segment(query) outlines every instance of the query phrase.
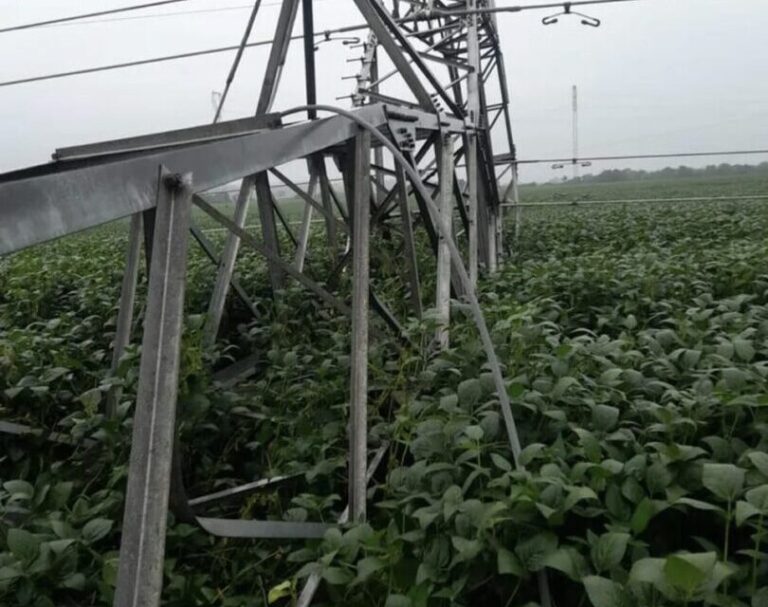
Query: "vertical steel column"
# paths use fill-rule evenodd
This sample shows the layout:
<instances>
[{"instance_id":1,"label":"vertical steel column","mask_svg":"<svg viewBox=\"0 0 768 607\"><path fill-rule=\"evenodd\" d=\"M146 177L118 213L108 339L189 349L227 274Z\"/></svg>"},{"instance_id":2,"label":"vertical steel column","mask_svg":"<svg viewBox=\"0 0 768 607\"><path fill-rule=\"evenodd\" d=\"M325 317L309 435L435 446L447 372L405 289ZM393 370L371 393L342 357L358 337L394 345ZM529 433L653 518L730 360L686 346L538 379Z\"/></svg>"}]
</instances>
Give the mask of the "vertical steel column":
<instances>
[{"instance_id":1,"label":"vertical steel column","mask_svg":"<svg viewBox=\"0 0 768 607\"><path fill-rule=\"evenodd\" d=\"M491 275L496 272L498 268L498 247L497 238L498 232L497 211L489 208L488 215L488 223L487 227L488 233L488 271Z\"/></svg>"},{"instance_id":2,"label":"vertical steel column","mask_svg":"<svg viewBox=\"0 0 768 607\"><path fill-rule=\"evenodd\" d=\"M281 11L279 15L272 46L256 110L257 115L269 112L273 104L278 89L281 76L290 43L291 33L293 29L298 10L299 0L283 0Z\"/></svg>"},{"instance_id":3,"label":"vertical steel column","mask_svg":"<svg viewBox=\"0 0 768 607\"><path fill-rule=\"evenodd\" d=\"M275 213L273 207L274 203L269 182L268 173L264 172L255 176L255 186L264 248L274 257L280 258L280 250ZM269 272L270 281L273 293L281 289L283 285L283 273L279 267L269 256L266 260Z\"/></svg>"},{"instance_id":4,"label":"vertical steel column","mask_svg":"<svg viewBox=\"0 0 768 607\"><path fill-rule=\"evenodd\" d=\"M372 33L369 39L374 45L371 55L370 78L373 83L372 90L375 94L379 92L379 85L378 83L379 75L378 54L376 46L376 38ZM379 167L384 166L384 155L382 146L376 146L373 151L374 159L374 163ZM374 188L373 192L377 208L384 202L384 193L378 188ZM377 169L375 169L375 176L378 183L385 184L386 173Z\"/></svg>"},{"instance_id":5,"label":"vertical steel column","mask_svg":"<svg viewBox=\"0 0 768 607\"><path fill-rule=\"evenodd\" d=\"M256 111L257 115L269 112L274 103L291 40L291 35L299 8L299 0L283 0L270 55ZM280 254L277 228L273 206L274 202L272 197L267 174L255 175L255 184L261 227L265 248L276 256ZM282 288L282 273L275 263L268 259L267 263L273 292Z\"/></svg>"},{"instance_id":6,"label":"vertical steel column","mask_svg":"<svg viewBox=\"0 0 768 607\"><path fill-rule=\"evenodd\" d=\"M216 340L223 315L227 297L234 272L234 268L240 245L240 238L230 232L227 237L218 268L217 278L209 305L204 332L204 343L208 346L212 346ZM233 220L238 227L244 227L246 222L249 204L254 181L252 176L248 176L243 179L236 204Z\"/></svg>"},{"instance_id":7,"label":"vertical steel column","mask_svg":"<svg viewBox=\"0 0 768 607\"><path fill-rule=\"evenodd\" d=\"M408 277L410 284L410 293L412 305L417 318L422 319L423 313L419 273L413 229L413 222L410 208L405 171L401 165L396 162L396 172L398 193L397 194L403 229L404 244Z\"/></svg>"},{"instance_id":8,"label":"vertical steel column","mask_svg":"<svg viewBox=\"0 0 768 607\"><path fill-rule=\"evenodd\" d=\"M290 41L290 33L294 26L299 0L284 0L279 17L267 67L256 110L257 115L269 112L275 97ZM221 259L204 331L205 343L209 345L214 343L218 334L240 244L240 239L236 234L229 232ZM249 176L243 179L234 214L234 221L238 228L244 228L246 223L251 191L255 182L255 176ZM260 213L263 205L259 200ZM271 213L271 195L269 199ZM274 217L272 213L272 222L274 225Z\"/></svg>"},{"instance_id":9,"label":"vertical steel column","mask_svg":"<svg viewBox=\"0 0 768 607\"><path fill-rule=\"evenodd\" d=\"M303 272L311 229L314 207L310 204L306 202L300 230L298 243L295 254L294 265L299 272ZM309 197L314 198L316 194L318 179L317 174L311 171L308 189Z\"/></svg>"},{"instance_id":10,"label":"vertical steel column","mask_svg":"<svg viewBox=\"0 0 768 607\"><path fill-rule=\"evenodd\" d=\"M316 72L314 35L314 27L313 0L302 0L303 32L304 36L305 82L307 105L312 106L317 104ZM304 265L314 209L311 205L306 204L302 221L299 243L296 253L295 264L297 269L302 273ZM310 181L308 191L309 197L315 197L314 189L317 183L317 173L313 169L311 160L309 164ZM317 112L314 108L307 111L309 120L317 119Z\"/></svg>"},{"instance_id":11,"label":"vertical steel column","mask_svg":"<svg viewBox=\"0 0 768 607\"><path fill-rule=\"evenodd\" d=\"M336 222L336 217L333 200L333 195L328 177L325 158L323 155L316 155L313 160L313 166L318 176L322 206L325 211L325 219L330 259L333 264L337 263L338 245L338 232Z\"/></svg>"},{"instance_id":12,"label":"vertical steel column","mask_svg":"<svg viewBox=\"0 0 768 607\"><path fill-rule=\"evenodd\" d=\"M450 305L451 289L451 262L450 251L446 235L450 237L452 233L453 215L453 143L450 135L444 135L439 150L439 171L438 175L439 183L438 201L440 212L441 229L438 240L436 287L437 331L436 338L440 349L447 349L449 344Z\"/></svg>"},{"instance_id":13,"label":"vertical steel column","mask_svg":"<svg viewBox=\"0 0 768 607\"><path fill-rule=\"evenodd\" d=\"M377 10L377 0L354 0L355 4L396 68L407 85L416 98L421 108L430 111L434 110L434 101L404 54L402 49Z\"/></svg>"},{"instance_id":14,"label":"vertical steel column","mask_svg":"<svg viewBox=\"0 0 768 607\"><path fill-rule=\"evenodd\" d=\"M302 0L303 32L304 38L305 76L305 84L307 105L311 106L316 105L317 101L316 88L316 74L315 55L314 32L313 0ZM309 120L314 120L317 116L317 112L314 108L307 111Z\"/></svg>"},{"instance_id":15,"label":"vertical steel column","mask_svg":"<svg viewBox=\"0 0 768 607\"><path fill-rule=\"evenodd\" d=\"M469 206L468 219L468 269L471 283L474 289L477 283L478 275L478 180L479 176L478 163L478 141L476 131L467 133L467 159L466 157ZM467 79L467 108L468 118L474 128L479 127L480 111L479 76L481 67L478 31L478 14L470 14L467 18L467 37L468 63L471 70ZM471 11L477 9L477 0L467 0L467 10Z\"/></svg>"},{"instance_id":16,"label":"vertical steel column","mask_svg":"<svg viewBox=\"0 0 768 607\"><path fill-rule=\"evenodd\" d=\"M512 170L513 190L514 213L515 221L515 228L514 233L515 243L518 243L521 235L522 217L522 208L520 203L519 188L519 182L518 165L515 163Z\"/></svg>"},{"instance_id":17,"label":"vertical steel column","mask_svg":"<svg viewBox=\"0 0 768 607\"><path fill-rule=\"evenodd\" d=\"M368 360L368 327L369 279L370 167L371 142L370 133L361 130L355 137L352 181L353 197L348 203L352 217L352 257L353 279L352 312L350 418L349 507L353 522L363 522L366 516L367 422Z\"/></svg>"},{"instance_id":18,"label":"vertical steel column","mask_svg":"<svg viewBox=\"0 0 768 607\"><path fill-rule=\"evenodd\" d=\"M168 175L163 169L160 175L156 221L149 284L147 311L144 330L125 510L123 521L119 568L114 605L118 607L154 607L160 604L163 575L163 567L178 384L190 214L191 176Z\"/></svg>"},{"instance_id":19,"label":"vertical steel column","mask_svg":"<svg viewBox=\"0 0 768 607\"><path fill-rule=\"evenodd\" d=\"M114 341L110 375L114 377L117 372L120 360L130 342L137 285L142 238L142 213L136 213L131 218L125 268L121 289L120 302L116 325L116 332ZM106 414L108 418L114 417L120 397L121 389L116 386L112 386L107 394L106 403Z\"/></svg>"}]
</instances>

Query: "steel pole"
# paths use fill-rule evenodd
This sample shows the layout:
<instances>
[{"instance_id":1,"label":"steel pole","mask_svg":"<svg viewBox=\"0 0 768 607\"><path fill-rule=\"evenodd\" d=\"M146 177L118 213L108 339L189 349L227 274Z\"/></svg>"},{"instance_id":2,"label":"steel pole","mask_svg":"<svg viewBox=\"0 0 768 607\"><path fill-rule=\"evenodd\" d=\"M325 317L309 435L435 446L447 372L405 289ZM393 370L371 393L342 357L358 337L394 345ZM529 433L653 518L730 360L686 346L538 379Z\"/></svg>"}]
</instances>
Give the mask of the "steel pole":
<instances>
[{"instance_id":1,"label":"steel pole","mask_svg":"<svg viewBox=\"0 0 768 607\"><path fill-rule=\"evenodd\" d=\"M132 441L117 583L114 607L154 607L160 604L171 471L175 426L190 216L191 176L171 175L162 170L160 180L147 306Z\"/></svg>"},{"instance_id":2,"label":"steel pole","mask_svg":"<svg viewBox=\"0 0 768 607\"><path fill-rule=\"evenodd\" d=\"M361 129L354 141L354 151L352 183L353 197L349 202L352 213L352 259L353 275L351 360L349 496L349 504L353 522L363 522L366 517L367 426L368 356L368 315L370 282L369 275L370 201L370 162L371 134Z\"/></svg>"},{"instance_id":3,"label":"steel pole","mask_svg":"<svg viewBox=\"0 0 768 607\"><path fill-rule=\"evenodd\" d=\"M447 349L449 344L450 305L451 289L451 258L448 240L452 235L453 212L453 143L450 136L443 136L439 149L439 189L438 198L441 228L438 237L436 288L437 330L436 338L438 345L441 349Z\"/></svg>"},{"instance_id":4,"label":"steel pole","mask_svg":"<svg viewBox=\"0 0 768 607\"><path fill-rule=\"evenodd\" d=\"M113 353L110 374L113 378L117 373L120 361L130 341L134 312L143 231L142 213L136 213L131 217L125 267L121 289L120 302L116 325L116 332L113 347ZM121 389L117 386L112 386L107 394L106 405L106 414L109 419L115 416L121 393Z\"/></svg>"},{"instance_id":5,"label":"steel pole","mask_svg":"<svg viewBox=\"0 0 768 607\"><path fill-rule=\"evenodd\" d=\"M478 176L478 142L475 130L467 133L467 175L469 204L468 215L468 270L472 287L476 287L478 276ZM480 53L478 31L478 14L470 14L467 18L467 38L468 62L471 70L467 80L467 108L468 118L474 128L479 127L480 100L479 87ZM467 0L467 9L472 10L477 9L477 0Z\"/></svg>"}]
</instances>

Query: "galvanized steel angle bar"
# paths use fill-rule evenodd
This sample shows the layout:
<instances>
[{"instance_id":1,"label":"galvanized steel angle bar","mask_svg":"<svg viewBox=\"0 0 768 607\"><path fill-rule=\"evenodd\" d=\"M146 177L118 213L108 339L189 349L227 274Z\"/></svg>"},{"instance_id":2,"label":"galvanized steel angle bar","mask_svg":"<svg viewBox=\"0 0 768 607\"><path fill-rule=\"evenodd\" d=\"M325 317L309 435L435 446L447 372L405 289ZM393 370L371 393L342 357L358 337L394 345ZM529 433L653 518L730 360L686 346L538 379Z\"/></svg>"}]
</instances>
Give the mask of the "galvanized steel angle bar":
<instances>
[{"instance_id":1,"label":"galvanized steel angle bar","mask_svg":"<svg viewBox=\"0 0 768 607\"><path fill-rule=\"evenodd\" d=\"M211 205L198 196L193 196L193 203L219 223L239 236L243 242L257 251L285 273L291 276L306 288L318 295L321 299L344 315L348 315L352 312L348 306L317 283L298 271L290 264L276 256L249 234L235 224Z\"/></svg>"},{"instance_id":2,"label":"galvanized steel angle bar","mask_svg":"<svg viewBox=\"0 0 768 607\"><path fill-rule=\"evenodd\" d=\"M182 177L162 171L157 182L158 194L157 211L148 294L148 304L142 350L125 509L115 601L116 607L155 606L159 604L162 585L165 542L178 379L189 230L191 185L189 177Z\"/></svg>"}]
</instances>

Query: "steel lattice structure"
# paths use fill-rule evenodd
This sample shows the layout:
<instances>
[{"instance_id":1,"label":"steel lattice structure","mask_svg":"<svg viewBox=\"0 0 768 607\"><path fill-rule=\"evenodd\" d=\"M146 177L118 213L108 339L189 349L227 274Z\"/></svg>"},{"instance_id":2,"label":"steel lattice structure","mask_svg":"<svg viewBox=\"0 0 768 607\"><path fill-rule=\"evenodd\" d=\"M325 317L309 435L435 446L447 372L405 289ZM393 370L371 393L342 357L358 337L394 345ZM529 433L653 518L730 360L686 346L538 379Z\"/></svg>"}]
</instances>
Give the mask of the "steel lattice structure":
<instances>
[{"instance_id":1,"label":"steel lattice structure","mask_svg":"<svg viewBox=\"0 0 768 607\"><path fill-rule=\"evenodd\" d=\"M313 0L284 0L276 21L274 39L254 117L162 133L56 150L53 163L0 175L0 254L5 254L130 216L131 226L113 356L113 370L131 339L141 247L151 262L116 600L118 607L159 604L168 503L177 516L217 536L244 538L321 538L328 524L206 518L205 506L282 481L274 478L217 494L189 499L174 459L177 390L187 254L191 234L214 262L217 274L204 332L209 343L215 342L230 292L252 307L236 276L239 247L248 246L266 257L270 283L276 292L288 280L297 281L322 302L351 318L349 504L339 523L365 520L367 483L384 455L385 446L369 454L367 439L367 373L370 309L392 330L400 331L400 321L370 287L369 236L383 227L402 231L405 273L412 315L420 316L424 307L413 230L425 231L435 256L437 325L436 348L448 347L451 297L463 298L470 306L492 370L514 459L521 450L501 371L475 292L479 272L495 272L503 252L500 215L505 201L516 197L516 166L505 71L492 0L414 2L353 0L370 31L360 49L360 66L348 110L317 104ZM352 273L353 291L350 305L304 269L313 214L324 220L329 256ZM297 109L276 112L274 102L300 9L302 13L307 105ZM306 205L294 252L281 251L279 215L271 188L278 182L290 188ZM194 204L229 231L223 250L216 252L191 219ZM203 192L242 179L233 217L228 217L202 197ZM294 161L306 162L310 185L305 191L278 167ZM254 236L245 229L251 196L256 197L261 233ZM261 2L257 1L226 85L231 84ZM333 160L343 176L344 195L334 190L327 165ZM299 604L309 604L320 580L313 576L304 589ZM223 374L231 384L249 367L246 359ZM503 173L510 174L510 190L502 194L497 185ZM112 392L107 408L113 412L119 395ZM542 578L542 603L548 604L546 580Z\"/></svg>"}]
</instances>

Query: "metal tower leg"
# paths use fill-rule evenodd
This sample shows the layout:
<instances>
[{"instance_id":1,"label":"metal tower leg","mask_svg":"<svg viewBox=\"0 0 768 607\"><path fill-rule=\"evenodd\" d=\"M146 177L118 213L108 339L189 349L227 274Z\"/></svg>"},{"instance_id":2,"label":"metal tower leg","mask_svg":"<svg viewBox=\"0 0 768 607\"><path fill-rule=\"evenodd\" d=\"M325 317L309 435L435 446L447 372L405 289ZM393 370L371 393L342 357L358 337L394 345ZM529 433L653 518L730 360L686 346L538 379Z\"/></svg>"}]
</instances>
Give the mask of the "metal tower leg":
<instances>
[{"instance_id":1,"label":"metal tower leg","mask_svg":"<svg viewBox=\"0 0 768 607\"><path fill-rule=\"evenodd\" d=\"M479 176L478 159L478 141L477 136L473 131L466 136L467 148L466 158L469 206L468 215L468 270L472 286L476 287L478 276L478 180ZM467 34L467 48L469 68L473 70L467 77L467 108L468 118L474 126L478 126L480 114L479 76L481 68L478 28L478 15L470 14L467 19L468 23ZM477 8L477 0L467 0L467 10L473 10Z\"/></svg>"},{"instance_id":2,"label":"metal tower leg","mask_svg":"<svg viewBox=\"0 0 768 607\"><path fill-rule=\"evenodd\" d=\"M352 240L353 291L352 302L351 379L350 416L350 451L349 504L352 522L363 522L366 517L367 421L368 323L369 287L370 189L370 158L371 140L370 133L361 130L354 140L354 152L353 197L351 205L353 229Z\"/></svg>"},{"instance_id":3,"label":"metal tower leg","mask_svg":"<svg viewBox=\"0 0 768 607\"><path fill-rule=\"evenodd\" d=\"M294 265L299 272L303 272L311 229L311 225L314 213L314 207L305 201L305 207L302 219L302 222L299 234L299 242L295 254ZM318 183L318 175L314 172L310 172L310 180L308 188L308 195L311 199L315 197Z\"/></svg>"},{"instance_id":4,"label":"metal tower leg","mask_svg":"<svg viewBox=\"0 0 768 607\"><path fill-rule=\"evenodd\" d=\"M117 585L114 606L119 607L152 607L159 605L162 586L166 530L177 395L190 216L191 176L170 175L163 170L160 177L148 297L133 433Z\"/></svg>"},{"instance_id":5,"label":"metal tower leg","mask_svg":"<svg viewBox=\"0 0 768 607\"><path fill-rule=\"evenodd\" d=\"M397 186L398 190L397 194L401 217L408 278L410 285L410 296L414 312L417 317L421 320L423 313L420 282L417 257L413 229L413 222L410 208L406 176L403 168L398 164L396 168Z\"/></svg>"},{"instance_id":6,"label":"metal tower leg","mask_svg":"<svg viewBox=\"0 0 768 607\"><path fill-rule=\"evenodd\" d=\"M264 245L274 258L280 258L280 250L274 208L274 203L269 182L268 174L264 172L255 176L255 183L259 214ZM278 266L269 258L267 262L273 293L283 288L283 275Z\"/></svg>"},{"instance_id":7,"label":"metal tower leg","mask_svg":"<svg viewBox=\"0 0 768 607\"><path fill-rule=\"evenodd\" d=\"M449 247L447 240L452 233L453 213L453 143L450 136L444 136L439 151L439 189L438 200L440 212L441 229L438 239L437 272L436 279L436 303L438 328L436 338L440 349L447 349L449 344L450 305L451 289L451 259Z\"/></svg>"},{"instance_id":8,"label":"metal tower leg","mask_svg":"<svg viewBox=\"0 0 768 607\"><path fill-rule=\"evenodd\" d=\"M139 212L131 217L125 269L121 289L120 304L118 313L110 375L114 376L117 372L120 360L130 342L137 285L142 238L142 216ZM114 385L107 394L106 407L106 413L109 418L114 417L121 394L121 389Z\"/></svg>"},{"instance_id":9,"label":"metal tower leg","mask_svg":"<svg viewBox=\"0 0 768 607\"><path fill-rule=\"evenodd\" d=\"M204 338L206 346L211 346L216 340L223 315L227 297L234 272L234 268L240 245L240 238L235 234L229 231L218 269L216 281L210 302L204 332ZM244 228L246 223L251 194L253 187L253 178L249 176L244 178L241 187L236 204L233 220L238 227Z\"/></svg>"}]
</instances>

